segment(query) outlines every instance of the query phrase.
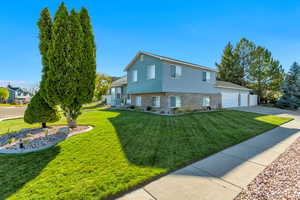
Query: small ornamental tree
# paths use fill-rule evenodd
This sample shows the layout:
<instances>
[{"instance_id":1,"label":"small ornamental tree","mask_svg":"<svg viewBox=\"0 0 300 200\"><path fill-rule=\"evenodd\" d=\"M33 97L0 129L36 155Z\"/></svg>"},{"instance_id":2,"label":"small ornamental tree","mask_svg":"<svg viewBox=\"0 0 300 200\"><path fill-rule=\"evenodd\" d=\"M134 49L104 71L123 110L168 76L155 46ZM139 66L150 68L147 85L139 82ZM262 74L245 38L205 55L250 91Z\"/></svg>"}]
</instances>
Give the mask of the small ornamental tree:
<instances>
[{"instance_id":1,"label":"small ornamental tree","mask_svg":"<svg viewBox=\"0 0 300 200\"><path fill-rule=\"evenodd\" d=\"M6 101L7 100L9 96L9 92L7 88L0 88L0 101Z\"/></svg>"},{"instance_id":2,"label":"small ornamental tree","mask_svg":"<svg viewBox=\"0 0 300 200\"><path fill-rule=\"evenodd\" d=\"M31 124L37 123L41 123L42 124L42 128L46 128L46 123L49 122L55 122L59 120L60 119L60 115L58 110L56 106L55 107L51 107L44 99L40 94L38 91L33 98L31 100L25 112L24 119L25 122Z\"/></svg>"}]
</instances>

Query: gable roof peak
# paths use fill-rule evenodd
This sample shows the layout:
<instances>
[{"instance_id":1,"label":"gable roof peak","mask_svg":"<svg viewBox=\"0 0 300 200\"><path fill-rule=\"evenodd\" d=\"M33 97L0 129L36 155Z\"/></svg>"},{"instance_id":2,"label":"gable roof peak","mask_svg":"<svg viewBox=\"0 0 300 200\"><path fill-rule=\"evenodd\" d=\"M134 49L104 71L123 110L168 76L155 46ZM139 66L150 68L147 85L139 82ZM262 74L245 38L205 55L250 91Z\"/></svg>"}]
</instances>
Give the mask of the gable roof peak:
<instances>
[{"instance_id":1,"label":"gable roof peak","mask_svg":"<svg viewBox=\"0 0 300 200\"><path fill-rule=\"evenodd\" d=\"M134 64L141 55L145 55L156 58L163 61L167 62L171 64L176 64L185 66L190 67L196 69L200 69L213 72L217 72L217 70L206 67L201 65L195 64L188 62L176 59L175 59L168 57L162 56L155 54L143 51L138 51L138 53L136 55L126 67L124 70L126 73L130 67Z\"/></svg>"}]
</instances>

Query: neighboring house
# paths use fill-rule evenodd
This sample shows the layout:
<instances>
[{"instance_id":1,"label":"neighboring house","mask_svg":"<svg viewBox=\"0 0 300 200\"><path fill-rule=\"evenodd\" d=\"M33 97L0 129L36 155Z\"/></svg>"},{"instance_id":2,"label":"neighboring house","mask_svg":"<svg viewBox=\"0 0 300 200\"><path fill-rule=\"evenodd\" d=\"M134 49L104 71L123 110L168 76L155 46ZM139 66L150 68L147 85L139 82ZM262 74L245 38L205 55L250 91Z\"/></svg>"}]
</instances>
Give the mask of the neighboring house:
<instances>
[{"instance_id":1,"label":"neighboring house","mask_svg":"<svg viewBox=\"0 0 300 200\"><path fill-rule=\"evenodd\" d=\"M7 87L9 91L9 95L8 102L10 103L15 102L21 104L28 103L31 99L33 95L32 93L27 90L23 88L18 87L14 87L10 85L7 86Z\"/></svg>"},{"instance_id":2,"label":"neighboring house","mask_svg":"<svg viewBox=\"0 0 300 200\"><path fill-rule=\"evenodd\" d=\"M196 109L209 107L214 108L221 108L244 106L252 105L256 104L255 98L249 95L250 89L228 82L220 81L216 81L216 70L207 67L149 53L143 52L139 52L127 66L124 71L127 72L127 78L126 76L112 83L111 93L112 105L132 104L136 106L145 107L150 106L168 112L173 108L183 107Z\"/></svg>"}]
</instances>

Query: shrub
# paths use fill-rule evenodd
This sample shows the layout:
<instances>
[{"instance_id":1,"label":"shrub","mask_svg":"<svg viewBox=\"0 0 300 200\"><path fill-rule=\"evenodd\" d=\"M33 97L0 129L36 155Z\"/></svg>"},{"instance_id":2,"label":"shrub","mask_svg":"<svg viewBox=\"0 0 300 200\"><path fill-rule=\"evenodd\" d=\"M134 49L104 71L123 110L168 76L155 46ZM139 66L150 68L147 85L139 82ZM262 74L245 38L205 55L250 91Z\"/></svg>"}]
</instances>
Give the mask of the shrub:
<instances>
[{"instance_id":1,"label":"shrub","mask_svg":"<svg viewBox=\"0 0 300 200\"><path fill-rule=\"evenodd\" d=\"M42 123L43 128L46 128L46 122L55 122L59 120L60 119L60 115L57 107L52 107L41 97L39 91L32 99L27 108L25 112L24 119L25 122L31 124L38 123Z\"/></svg>"},{"instance_id":2,"label":"shrub","mask_svg":"<svg viewBox=\"0 0 300 200\"><path fill-rule=\"evenodd\" d=\"M147 106L146 109L147 111L151 111L152 109L152 107L151 106Z\"/></svg>"},{"instance_id":3,"label":"shrub","mask_svg":"<svg viewBox=\"0 0 300 200\"><path fill-rule=\"evenodd\" d=\"M128 106L129 109L135 109L135 106L133 105Z\"/></svg>"}]
</instances>

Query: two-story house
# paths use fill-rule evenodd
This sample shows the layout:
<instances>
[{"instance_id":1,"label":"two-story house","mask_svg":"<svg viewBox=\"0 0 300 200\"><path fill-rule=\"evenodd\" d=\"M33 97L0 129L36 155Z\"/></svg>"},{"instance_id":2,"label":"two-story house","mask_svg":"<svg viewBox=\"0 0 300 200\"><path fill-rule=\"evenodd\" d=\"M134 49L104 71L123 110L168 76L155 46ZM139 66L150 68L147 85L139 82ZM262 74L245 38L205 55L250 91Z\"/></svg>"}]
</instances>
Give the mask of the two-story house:
<instances>
[{"instance_id":1,"label":"two-story house","mask_svg":"<svg viewBox=\"0 0 300 200\"><path fill-rule=\"evenodd\" d=\"M33 96L33 94L27 90L23 88L18 87L14 87L10 85L8 85L7 88L9 91L9 95L8 102L11 103L15 101L17 103L24 104L29 102Z\"/></svg>"},{"instance_id":2,"label":"two-story house","mask_svg":"<svg viewBox=\"0 0 300 200\"><path fill-rule=\"evenodd\" d=\"M218 108L235 107L242 106L255 105L255 97L249 95L250 89L232 83L221 81L216 81L216 70L204 66L145 52L139 52L126 67L124 71L127 72L127 77L123 77L120 82L113 82L113 86L111 90L114 95L114 105L132 104L136 106L145 107L150 106L161 110L168 111L173 108L184 107L201 108L205 107Z\"/></svg>"}]
</instances>

